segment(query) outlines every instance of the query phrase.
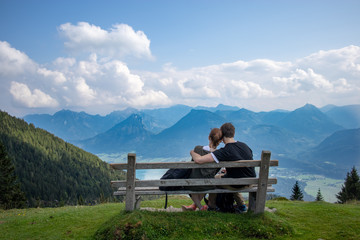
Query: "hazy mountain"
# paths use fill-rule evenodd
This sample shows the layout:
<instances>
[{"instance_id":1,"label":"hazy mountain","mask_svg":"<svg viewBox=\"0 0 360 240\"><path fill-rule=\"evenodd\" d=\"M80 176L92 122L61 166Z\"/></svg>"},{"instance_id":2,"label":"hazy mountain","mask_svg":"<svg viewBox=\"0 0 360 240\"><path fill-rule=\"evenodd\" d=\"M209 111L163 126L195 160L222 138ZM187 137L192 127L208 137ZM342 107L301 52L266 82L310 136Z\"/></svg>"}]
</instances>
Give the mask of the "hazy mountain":
<instances>
[{"instance_id":1,"label":"hazy mountain","mask_svg":"<svg viewBox=\"0 0 360 240\"><path fill-rule=\"evenodd\" d=\"M25 116L23 119L29 123L33 123L37 127L42 128L67 141L74 141L88 138L92 137L109 129L129 116L133 112L135 112L135 109L129 109L122 111L116 111L106 116L95 115L91 115L84 112L75 112L68 110L62 110L57 112L53 115L43 114L34 114Z\"/></svg>"},{"instance_id":2,"label":"hazy mountain","mask_svg":"<svg viewBox=\"0 0 360 240\"><path fill-rule=\"evenodd\" d=\"M338 106L331 104L329 104L327 105L318 109L322 110L321 111L325 113L330 110Z\"/></svg>"},{"instance_id":3,"label":"hazy mountain","mask_svg":"<svg viewBox=\"0 0 360 240\"><path fill-rule=\"evenodd\" d=\"M212 128L221 126L225 121L223 118L209 111L201 110L190 110L192 111L171 127L152 137L145 142L142 147L138 149L138 153L148 156L166 157L177 156L189 156L189 152L197 145L208 145L208 136Z\"/></svg>"},{"instance_id":4,"label":"hazy mountain","mask_svg":"<svg viewBox=\"0 0 360 240\"><path fill-rule=\"evenodd\" d=\"M356 129L342 130L334 133L323 141L317 146L313 148L306 152L301 153L298 158L304 159L306 161L317 166L316 171L326 173L330 176L332 175L338 177L344 177L344 173L348 172L355 165L359 170L360 166L360 128Z\"/></svg>"},{"instance_id":5,"label":"hazy mountain","mask_svg":"<svg viewBox=\"0 0 360 240\"><path fill-rule=\"evenodd\" d=\"M325 114L334 120L334 122L348 129L359 128L360 126L360 105L349 105L347 106L340 106L342 107L335 106L323 112L325 113Z\"/></svg>"},{"instance_id":6,"label":"hazy mountain","mask_svg":"<svg viewBox=\"0 0 360 240\"><path fill-rule=\"evenodd\" d=\"M166 108L154 109L149 110L149 109L144 110L140 111L143 113L143 118L144 118L146 114L147 116L151 117L152 121L151 126L147 126L145 123L145 125L149 131L151 131L154 133L159 133L160 131L170 127L191 111L192 108L188 106L184 105L177 105L170 107Z\"/></svg>"},{"instance_id":7,"label":"hazy mountain","mask_svg":"<svg viewBox=\"0 0 360 240\"><path fill-rule=\"evenodd\" d=\"M43 114L38 114L28 115L23 118L28 122L32 123L36 126L44 129L63 139L68 140L74 140L91 137L105 130L107 124L104 123L105 119L99 115L90 115L84 112L75 112L68 110L61 110L53 115Z\"/></svg>"},{"instance_id":8,"label":"hazy mountain","mask_svg":"<svg viewBox=\"0 0 360 240\"><path fill-rule=\"evenodd\" d=\"M135 150L137 146L142 143L153 134L146 130L141 116L137 114L133 114L125 120L103 133L99 134L92 138L80 141L76 144L86 150L90 151L94 153L105 153L129 152Z\"/></svg>"},{"instance_id":9,"label":"hazy mountain","mask_svg":"<svg viewBox=\"0 0 360 240\"><path fill-rule=\"evenodd\" d=\"M236 111L240 109L239 107L231 106L220 104L215 107L212 107L198 106L193 109L198 110L204 110L213 112L220 111Z\"/></svg>"},{"instance_id":10,"label":"hazy mountain","mask_svg":"<svg viewBox=\"0 0 360 240\"><path fill-rule=\"evenodd\" d=\"M259 113L259 117L260 117L263 124L266 124L275 125L280 121L286 117L290 112L288 111L281 111L277 110L275 111L265 112L261 112Z\"/></svg>"},{"instance_id":11,"label":"hazy mountain","mask_svg":"<svg viewBox=\"0 0 360 240\"><path fill-rule=\"evenodd\" d=\"M94 153L109 152L126 152L133 151L150 157L181 156L188 156L190 150L196 145L206 145L209 130L214 127L219 127L225 122L232 122L236 128L236 140L247 142L254 151L254 155L260 154L261 150L266 149L270 150L275 154L292 158L298 153L315 146L336 131L343 129L340 125L336 124L332 118L322 112L313 105L308 104L303 107L290 112L286 111L254 112L244 109L222 105L206 110L196 110L184 105L178 105L167 108L144 110L138 110L131 108L121 111L115 111L103 117L98 115L90 115L83 113L74 113L70 111L61 111L53 115L37 115L43 119L43 124L47 123L53 126L61 126L54 133L63 136L63 132L75 135L83 131L89 131L91 136L85 140L75 142L80 146ZM331 111L349 109L354 112L351 106L338 108L333 106L327 108L331 115ZM129 117L133 113L137 114Z\"/></svg>"},{"instance_id":12,"label":"hazy mountain","mask_svg":"<svg viewBox=\"0 0 360 240\"><path fill-rule=\"evenodd\" d=\"M271 125L259 124L261 125L255 125L248 130L239 132L235 135L237 135L236 139L246 142L252 148L254 156L260 158L260 154L262 150L271 150L272 154L281 155L292 156L296 153L303 150L304 148L308 148L310 141L296 133L290 131L286 129Z\"/></svg>"},{"instance_id":13,"label":"hazy mountain","mask_svg":"<svg viewBox=\"0 0 360 240\"><path fill-rule=\"evenodd\" d=\"M325 138L330 135L334 132L344 128L337 124L331 119L314 106L310 104L306 104L304 107L299 108L294 111L289 113L282 119L275 124L278 126L287 129L302 136L307 138L312 139L314 144L317 144Z\"/></svg>"},{"instance_id":14,"label":"hazy mountain","mask_svg":"<svg viewBox=\"0 0 360 240\"><path fill-rule=\"evenodd\" d=\"M260 118L258 113L253 112L243 108L239 110L235 111L225 110L227 111L216 111L215 113L224 118L227 122L231 122L235 127L235 128L239 130L242 129L247 129L258 124L262 124L262 122Z\"/></svg>"},{"instance_id":15,"label":"hazy mountain","mask_svg":"<svg viewBox=\"0 0 360 240\"><path fill-rule=\"evenodd\" d=\"M100 132L103 132L109 129L115 125L119 123L129 117L130 115L139 113L139 110L130 107L123 110L119 110L111 112L110 114L107 114L104 118L112 125L108 126L106 130Z\"/></svg>"},{"instance_id":16,"label":"hazy mountain","mask_svg":"<svg viewBox=\"0 0 360 240\"><path fill-rule=\"evenodd\" d=\"M177 105L167 108L149 110L143 110L141 111L133 108L129 108L119 111L114 111L105 116L95 115L91 115L84 112L75 112L68 110L61 110L53 115L45 114L34 114L25 116L24 120L35 125L36 126L42 128L67 141L76 142L93 137L108 130L117 124L121 122L133 114L139 114L142 118L145 129L154 133L157 133L171 126L188 113L189 113L192 108L184 105Z\"/></svg>"}]
</instances>

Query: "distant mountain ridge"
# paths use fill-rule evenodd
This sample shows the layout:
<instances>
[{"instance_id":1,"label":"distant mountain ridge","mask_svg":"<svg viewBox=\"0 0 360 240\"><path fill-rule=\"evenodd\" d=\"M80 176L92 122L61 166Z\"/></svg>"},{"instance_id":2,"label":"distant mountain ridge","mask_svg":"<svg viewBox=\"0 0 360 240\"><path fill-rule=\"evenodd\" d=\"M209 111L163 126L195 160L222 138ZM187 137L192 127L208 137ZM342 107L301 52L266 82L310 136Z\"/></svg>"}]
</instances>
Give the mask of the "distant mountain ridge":
<instances>
[{"instance_id":1,"label":"distant mountain ridge","mask_svg":"<svg viewBox=\"0 0 360 240\"><path fill-rule=\"evenodd\" d=\"M94 152L100 153L103 152L113 152L131 151L135 150L135 145L140 144L152 135L152 133L146 130L143 123L143 119L140 115L136 114L131 114L128 118L112 127L111 129L92 138L78 142L78 146L86 150L88 149Z\"/></svg>"},{"instance_id":2,"label":"distant mountain ridge","mask_svg":"<svg viewBox=\"0 0 360 240\"><path fill-rule=\"evenodd\" d=\"M358 121L356 111L360 105L339 107L335 106L330 106L321 110L310 104L291 111L254 112L246 109L221 105L215 108L207 108L203 107L193 108L183 105L178 105L168 108L139 111L135 109L129 109L125 112L119 111L112 113L120 121L122 116L127 118L110 127L105 131L89 138L76 141L71 141L86 150L97 154L102 153L136 152L139 156L148 157L189 157L189 151L196 145L204 145L208 144L207 138L211 128L220 126L225 122L232 122L236 128L236 140L246 142L253 150L255 158L260 158L261 150L271 150L274 158L283 159L283 164L289 167L300 166L307 168L313 167L310 162L304 162L303 153L311 151L328 137L337 132L345 130L349 120L353 123ZM348 112L348 118L336 118L336 123L333 116L335 110ZM351 145L344 137L342 145Z\"/></svg>"}]
</instances>

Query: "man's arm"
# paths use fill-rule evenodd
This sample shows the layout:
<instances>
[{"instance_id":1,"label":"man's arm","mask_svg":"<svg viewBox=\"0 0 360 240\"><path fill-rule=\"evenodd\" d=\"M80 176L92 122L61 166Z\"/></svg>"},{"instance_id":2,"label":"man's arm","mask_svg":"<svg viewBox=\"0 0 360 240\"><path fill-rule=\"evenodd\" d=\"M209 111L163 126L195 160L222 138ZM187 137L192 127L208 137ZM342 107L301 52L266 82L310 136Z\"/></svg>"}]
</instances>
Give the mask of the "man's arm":
<instances>
[{"instance_id":1,"label":"man's arm","mask_svg":"<svg viewBox=\"0 0 360 240\"><path fill-rule=\"evenodd\" d=\"M205 163L215 162L214 161L214 160L211 154L210 153L203 156L200 155L194 152L194 150L191 150L190 154L195 162L196 163L200 164Z\"/></svg>"}]
</instances>

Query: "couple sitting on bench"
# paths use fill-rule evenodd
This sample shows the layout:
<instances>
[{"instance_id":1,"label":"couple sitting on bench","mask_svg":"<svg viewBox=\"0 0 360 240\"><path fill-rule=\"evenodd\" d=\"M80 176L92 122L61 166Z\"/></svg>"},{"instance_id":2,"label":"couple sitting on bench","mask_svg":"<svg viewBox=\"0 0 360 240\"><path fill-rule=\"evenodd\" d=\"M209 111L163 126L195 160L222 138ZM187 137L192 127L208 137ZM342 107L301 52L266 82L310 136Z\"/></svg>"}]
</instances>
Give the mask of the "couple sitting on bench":
<instances>
[{"instance_id":1,"label":"couple sitting on bench","mask_svg":"<svg viewBox=\"0 0 360 240\"><path fill-rule=\"evenodd\" d=\"M193 161L198 164L225 161L249 160L253 160L252 150L244 143L234 140L235 132L235 127L230 123L225 123L219 129L217 128L212 129L209 135L209 146L198 146L190 152ZM243 167L239 168L232 168L226 169L226 173L218 174L219 169L209 168L200 168L192 169L189 178L239 178L256 177L256 175L254 167ZM194 211L197 207L201 210L216 210L216 193L209 194L209 198L206 205L202 206L201 201L205 194L201 193L197 194L191 194L191 197L194 203L189 206L182 206L183 211ZM237 204L237 210L244 213L247 209L243 198L240 193L233 193L233 196ZM211 188L203 186L193 186L187 188L194 191L199 191L210 190ZM234 190L245 186L216 186L216 188L224 188ZM217 150L216 151L217 146L221 143L222 140L226 146Z\"/></svg>"}]
</instances>

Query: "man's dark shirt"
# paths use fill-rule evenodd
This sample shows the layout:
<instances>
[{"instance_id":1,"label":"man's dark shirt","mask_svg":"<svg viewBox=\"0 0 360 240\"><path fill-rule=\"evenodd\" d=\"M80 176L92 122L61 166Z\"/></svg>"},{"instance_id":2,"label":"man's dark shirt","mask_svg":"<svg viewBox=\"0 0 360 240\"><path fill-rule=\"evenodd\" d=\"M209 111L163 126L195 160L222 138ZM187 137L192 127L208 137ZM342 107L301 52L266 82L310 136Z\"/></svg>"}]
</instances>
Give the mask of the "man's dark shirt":
<instances>
[{"instance_id":1,"label":"man's dark shirt","mask_svg":"<svg viewBox=\"0 0 360 240\"><path fill-rule=\"evenodd\" d=\"M253 160L253 156L252 151L245 143L240 142L236 141L238 142L231 143L227 143L224 147L213 152L218 161L227 161L248 160ZM237 178L256 177L256 175L254 167L242 167L240 168L227 168L227 173L222 177L229 178Z\"/></svg>"}]
</instances>

